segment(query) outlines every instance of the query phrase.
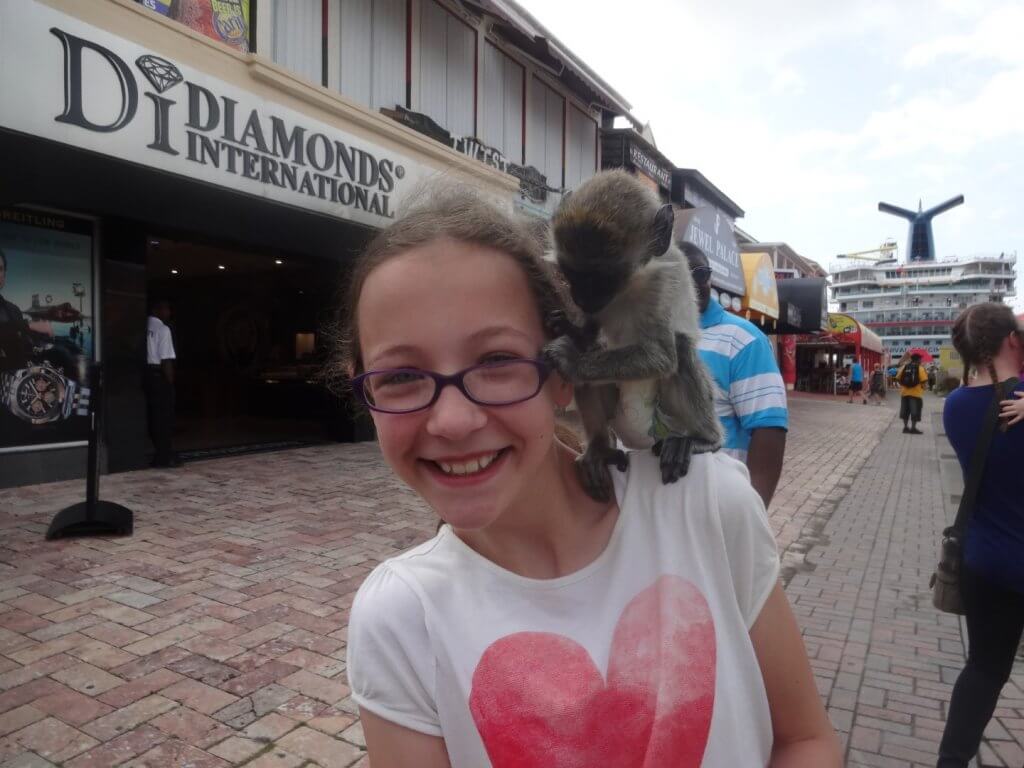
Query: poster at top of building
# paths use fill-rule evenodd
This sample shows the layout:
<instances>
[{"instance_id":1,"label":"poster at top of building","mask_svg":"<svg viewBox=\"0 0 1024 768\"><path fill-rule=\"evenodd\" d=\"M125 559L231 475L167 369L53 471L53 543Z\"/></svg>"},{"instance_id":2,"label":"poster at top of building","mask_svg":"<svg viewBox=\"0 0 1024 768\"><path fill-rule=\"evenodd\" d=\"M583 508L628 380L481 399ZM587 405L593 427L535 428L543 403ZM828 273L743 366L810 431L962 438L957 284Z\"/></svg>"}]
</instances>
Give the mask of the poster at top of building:
<instances>
[{"instance_id":1,"label":"poster at top of building","mask_svg":"<svg viewBox=\"0 0 1024 768\"><path fill-rule=\"evenodd\" d=\"M92 240L91 223L61 215L13 208L0 208L0 451L27 449L44 445L78 443L87 440L89 427L90 365L94 357L94 298L92 274Z\"/></svg>"},{"instance_id":2,"label":"poster at top of building","mask_svg":"<svg viewBox=\"0 0 1024 768\"><path fill-rule=\"evenodd\" d=\"M243 52L249 52L249 0L136 0L146 7L175 20L206 36L227 44Z\"/></svg>"}]
</instances>

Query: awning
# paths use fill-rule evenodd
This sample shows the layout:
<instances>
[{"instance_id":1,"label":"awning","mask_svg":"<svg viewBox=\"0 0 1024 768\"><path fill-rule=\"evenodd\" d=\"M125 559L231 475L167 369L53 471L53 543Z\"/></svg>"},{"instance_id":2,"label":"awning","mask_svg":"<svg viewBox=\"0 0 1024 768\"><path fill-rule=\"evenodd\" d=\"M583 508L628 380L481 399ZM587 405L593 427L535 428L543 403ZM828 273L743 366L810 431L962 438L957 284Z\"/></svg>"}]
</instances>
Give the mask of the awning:
<instances>
[{"instance_id":1,"label":"awning","mask_svg":"<svg viewBox=\"0 0 1024 768\"><path fill-rule=\"evenodd\" d=\"M745 284L745 293L741 300L741 308L748 316L755 315L776 321L779 317L779 303L773 264L768 253L742 253L741 260Z\"/></svg>"},{"instance_id":2,"label":"awning","mask_svg":"<svg viewBox=\"0 0 1024 768\"><path fill-rule=\"evenodd\" d=\"M827 280L823 278L802 278L780 279L776 278L776 283L779 306L779 320L776 333L783 334L794 334L813 333L828 330L827 291Z\"/></svg>"},{"instance_id":3,"label":"awning","mask_svg":"<svg viewBox=\"0 0 1024 768\"><path fill-rule=\"evenodd\" d=\"M837 339L841 343L852 343L856 346L879 353L885 351L879 336L855 319L848 315L837 313L829 313L829 334Z\"/></svg>"}]
</instances>

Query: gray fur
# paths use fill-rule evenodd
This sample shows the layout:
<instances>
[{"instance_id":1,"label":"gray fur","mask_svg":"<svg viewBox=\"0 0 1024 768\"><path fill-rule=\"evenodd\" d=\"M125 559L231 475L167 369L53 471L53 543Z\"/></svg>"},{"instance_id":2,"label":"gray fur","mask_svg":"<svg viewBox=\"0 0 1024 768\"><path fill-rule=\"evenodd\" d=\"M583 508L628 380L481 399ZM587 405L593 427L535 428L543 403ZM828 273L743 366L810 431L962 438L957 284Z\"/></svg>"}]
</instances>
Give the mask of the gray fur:
<instances>
[{"instance_id":1,"label":"gray fur","mask_svg":"<svg viewBox=\"0 0 1024 768\"><path fill-rule=\"evenodd\" d=\"M584 183L557 210L552 221L555 255L577 303L590 303L590 311L581 306L586 319L584 329L569 328L545 347L544 358L576 387L576 399L586 433L587 448L578 465L585 488L598 500L610 500L612 489L608 463L622 466L625 458L615 449L614 434L630 448L650 448L653 440L630 430L621 413L644 392L655 398L657 416L668 435L652 446L661 459L663 481L673 482L686 473L691 452L717 451L722 441L721 427L714 410L714 389L709 374L698 356L699 320L695 292L688 264L678 248L671 241L664 253L655 253L667 239L658 236L656 218L663 228L667 212L650 190L624 171L602 172ZM598 293L604 297L614 288L611 300L599 308L588 296Z\"/></svg>"}]
</instances>

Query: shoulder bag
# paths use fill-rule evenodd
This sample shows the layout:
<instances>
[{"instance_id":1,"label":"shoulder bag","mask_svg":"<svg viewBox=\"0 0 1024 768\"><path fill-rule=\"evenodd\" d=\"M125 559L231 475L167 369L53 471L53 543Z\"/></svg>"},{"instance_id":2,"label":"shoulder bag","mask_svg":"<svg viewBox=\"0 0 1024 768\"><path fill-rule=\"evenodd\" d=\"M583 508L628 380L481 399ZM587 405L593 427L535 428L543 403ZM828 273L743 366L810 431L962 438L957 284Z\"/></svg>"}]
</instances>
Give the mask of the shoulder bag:
<instances>
[{"instance_id":1,"label":"shoulder bag","mask_svg":"<svg viewBox=\"0 0 1024 768\"><path fill-rule=\"evenodd\" d=\"M932 592L933 605L941 611L961 615L965 613L960 586L960 577L963 554L963 545L970 517L974 509L981 480L994 433L999 423L1000 401L1017 388L1019 380L1012 378L995 386L993 402L990 406L972 455L963 492L954 524L944 530L940 550L939 563L929 582Z\"/></svg>"}]
</instances>

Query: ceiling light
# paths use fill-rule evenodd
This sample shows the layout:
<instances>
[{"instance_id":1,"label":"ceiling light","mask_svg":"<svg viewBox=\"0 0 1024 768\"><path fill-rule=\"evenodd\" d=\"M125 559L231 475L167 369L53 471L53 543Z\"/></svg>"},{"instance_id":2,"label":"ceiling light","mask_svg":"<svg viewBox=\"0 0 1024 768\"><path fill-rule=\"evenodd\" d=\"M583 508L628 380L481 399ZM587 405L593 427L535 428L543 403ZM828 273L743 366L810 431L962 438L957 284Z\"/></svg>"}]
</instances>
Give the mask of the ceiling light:
<instances>
[{"instance_id":1,"label":"ceiling light","mask_svg":"<svg viewBox=\"0 0 1024 768\"><path fill-rule=\"evenodd\" d=\"M276 265L282 265L283 263L284 262L280 259L276 259L275 262Z\"/></svg>"},{"instance_id":2,"label":"ceiling light","mask_svg":"<svg viewBox=\"0 0 1024 768\"><path fill-rule=\"evenodd\" d=\"M171 274L175 275L179 274L179 270L177 269L172 268L171 270Z\"/></svg>"},{"instance_id":3,"label":"ceiling light","mask_svg":"<svg viewBox=\"0 0 1024 768\"><path fill-rule=\"evenodd\" d=\"M223 265L218 265L218 269L220 270L224 270L227 268Z\"/></svg>"}]
</instances>

